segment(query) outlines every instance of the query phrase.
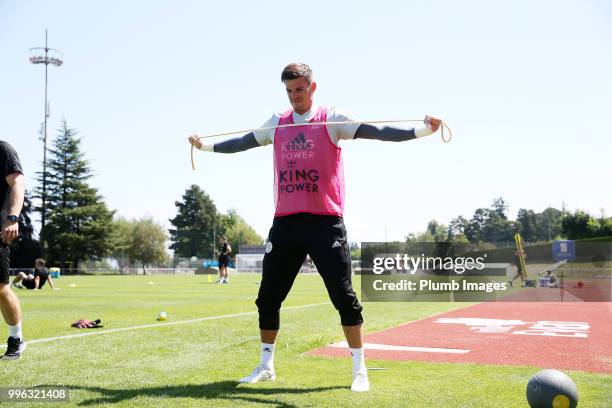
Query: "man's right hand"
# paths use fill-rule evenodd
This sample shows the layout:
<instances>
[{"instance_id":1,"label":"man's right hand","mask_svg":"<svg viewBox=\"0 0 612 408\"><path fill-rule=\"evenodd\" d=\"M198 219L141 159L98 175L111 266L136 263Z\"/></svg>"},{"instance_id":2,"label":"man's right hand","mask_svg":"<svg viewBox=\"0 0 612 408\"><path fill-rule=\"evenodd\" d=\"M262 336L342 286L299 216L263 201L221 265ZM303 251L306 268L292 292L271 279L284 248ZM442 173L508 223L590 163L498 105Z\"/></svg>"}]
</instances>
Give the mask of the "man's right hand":
<instances>
[{"instance_id":1,"label":"man's right hand","mask_svg":"<svg viewBox=\"0 0 612 408\"><path fill-rule=\"evenodd\" d=\"M196 134L189 136L188 140L190 144L198 149L201 149L203 144L202 143L198 135Z\"/></svg>"},{"instance_id":2,"label":"man's right hand","mask_svg":"<svg viewBox=\"0 0 612 408\"><path fill-rule=\"evenodd\" d=\"M2 241L7 244L11 244L12 241L17 238L18 234L19 227L18 222L6 221L5 220L2 230Z\"/></svg>"}]
</instances>

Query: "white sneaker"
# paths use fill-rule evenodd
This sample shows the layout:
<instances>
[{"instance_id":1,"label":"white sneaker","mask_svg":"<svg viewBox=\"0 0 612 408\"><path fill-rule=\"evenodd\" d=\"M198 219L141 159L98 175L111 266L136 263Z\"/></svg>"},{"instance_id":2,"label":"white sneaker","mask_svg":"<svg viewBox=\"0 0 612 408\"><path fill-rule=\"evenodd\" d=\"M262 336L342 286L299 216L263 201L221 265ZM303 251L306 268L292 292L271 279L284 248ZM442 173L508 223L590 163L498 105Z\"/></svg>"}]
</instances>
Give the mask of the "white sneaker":
<instances>
[{"instance_id":1,"label":"white sneaker","mask_svg":"<svg viewBox=\"0 0 612 408\"><path fill-rule=\"evenodd\" d=\"M239 379L239 383L248 383L253 384L262 381L274 381L276 377L273 368L272 370L265 368L261 366L257 366L250 375Z\"/></svg>"},{"instance_id":2,"label":"white sneaker","mask_svg":"<svg viewBox=\"0 0 612 408\"><path fill-rule=\"evenodd\" d=\"M356 392L366 392L370 390L368 375L367 377L367 372L359 371L353 377L353 381L351 387L351 391Z\"/></svg>"}]
</instances>

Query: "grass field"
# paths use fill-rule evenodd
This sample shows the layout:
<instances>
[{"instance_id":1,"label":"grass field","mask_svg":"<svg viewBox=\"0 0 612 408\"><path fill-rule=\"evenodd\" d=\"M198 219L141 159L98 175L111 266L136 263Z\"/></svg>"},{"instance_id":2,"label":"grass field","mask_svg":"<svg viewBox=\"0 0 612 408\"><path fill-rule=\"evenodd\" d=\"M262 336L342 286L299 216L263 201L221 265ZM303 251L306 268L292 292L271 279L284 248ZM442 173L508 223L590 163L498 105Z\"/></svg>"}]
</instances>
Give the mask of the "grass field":
<instances>
[{"instance_id":1,"label":"grass field","mask_svg":"<svg viewBox=\"0 0 612 408\"><path fill-rule=\"evenodd\" d=\"M284 305L276 355L277 382L238 386L236 379L249 373L259 363L259 341L254 301L258 288L258 275L235 275L229 285L208 284L206 276L66 276L55 281L61 290L53 292L47 286L40 292L17 290L24 313L24 335L32 342L20 361L0 362L0 387L60 386L70 388L69 403L20 403L13 406L213 407L259 406L304 407L526 407L525 384L539 368L368 360L368 366L386 369L369 372L372 392L356 395L349 390L351 365L350 357L334 359L304 355L306 351L343 339L338 316L328 299L319 276L301 275ZM459 303L365 303L365 331L370 332L468 305ZM569 371L580 392L580 407L610 407L612 399L612 376ZM68 326L79 318L102 318L105 329L77 330ZM97 333L91 336L56 339L50 338L81 333ZM160 310L168 313L168 321L159 323L155 320ZM233 314L241 315L180 323L184 321ZM0 401L0 406L11 406L7 401Z\"/></svg>"}]
</instances>

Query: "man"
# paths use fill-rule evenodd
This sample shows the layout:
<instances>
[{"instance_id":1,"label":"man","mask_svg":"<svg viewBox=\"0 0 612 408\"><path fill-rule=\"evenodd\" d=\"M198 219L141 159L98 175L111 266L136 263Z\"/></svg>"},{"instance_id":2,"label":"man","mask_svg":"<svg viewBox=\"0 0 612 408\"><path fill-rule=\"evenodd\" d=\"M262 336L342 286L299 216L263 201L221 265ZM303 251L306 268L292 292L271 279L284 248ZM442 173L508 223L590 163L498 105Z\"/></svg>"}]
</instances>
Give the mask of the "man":
<instances>
[{"instance_id":1,"label":"man","mask_svg":"<svg viewBox=\"0 0 612 408\"><path fill-rule=\"evenodd\" d=\"M333 304L338 311L353 360L353 380L351 389L358 392L370 390L365 363L362 338L362 310L351 284L351 262L346 230L343 222L344 188L343 169L339 141L359 138L392 141L404 141L431 134L439 128L441 120L425 117L426 128L409 130L390 127L379 127L363 124L325 125L326 122L350 121L350 117L334 109L314 105L313 99L317 86L312 77L312 71L306 64L298 63L286 66L281 74L292 109L275 115L262 127L292 124L321 123L321 125L288 127L251 132L242 137L211 145L203 144L196 135L189 136L189 142L200 150L222 153L233 153L268 144L274 145L274 171L275 217L268 237L263 264L263 272L257 301L261 342L261 363L249 376L242 378L240 382L252 383L275 379L273 359L276 339L279 328L279 311L307 254L311 257L324 282Z\"/></svg>"},{"instance_id":2,"label":"man","mask_svg":"<svg viewBox=\"0 0 612 408\"><path fill-rule=\"evenodd\" d=\"M523 271L523 262L521 262L521 257L526 260L526 255L525 250L521 248L522 249L516 249L513 256L512 263L513 266L516 266L516 273L513 267L509 271L509 277L507 270L507 275L509 278L509 284L512 288L514 285L514 281L520 277L522 282L527 271Z\"/></svg>"},{"instance_id":3,"label":"man","mask_svg":"<svg viewBox=\"0 0 612 408\"><path fill-rule=\"evenodd\" d=\"M220 236L219 241L220 249L218 250L219 256L218 255L219 273L219 284L225 284L229 283L228 272L228 267L230 259L230 255L232 250L230 246L226 236Z\"/></svg>"},{"instance_id":4,"label":"man","mask_svg":"<svg viewBox=\"0 0 612 408\"><path fill-rule=\"evenodd\" d=\"M547 287L552 288L559 288L560 286L560 281L558 277L554 272L550 270L546 272L547 283Z\"/></svg>"},{"instance_id":5,"label":"man","mask_svg":"<svg viewBox=\"0 0 612 408\"><path fill-rule=\"evenodd\" d=\"M0 203L4 203L1 214L2 219L0 261L0 307L3 316L9 327L9 334L6 351L2 359L7 360L14 360L20 358L25 348L25 344L23 340L20 304L18 299L9 286L10 244L18 235L18 222L24 200L25 186L22 168L17 154L11 145L6 142L0 140Z\"/></svg>"},{"instance_id":6,"label":"man","mask_svg":"<svg viewBox=\"0 0 612 408\"><path fill-rule=\"evenodd\" d=\"M15 277L12 283L13 286L19 288L24 288L32 290L37 290L42 289L47 281L52 289L52 290L56 290L48 270L45 266L45 259L39 258L35 260L34 274L25 274L24 272L20 272Z\"/></svg>"}]
</instances>

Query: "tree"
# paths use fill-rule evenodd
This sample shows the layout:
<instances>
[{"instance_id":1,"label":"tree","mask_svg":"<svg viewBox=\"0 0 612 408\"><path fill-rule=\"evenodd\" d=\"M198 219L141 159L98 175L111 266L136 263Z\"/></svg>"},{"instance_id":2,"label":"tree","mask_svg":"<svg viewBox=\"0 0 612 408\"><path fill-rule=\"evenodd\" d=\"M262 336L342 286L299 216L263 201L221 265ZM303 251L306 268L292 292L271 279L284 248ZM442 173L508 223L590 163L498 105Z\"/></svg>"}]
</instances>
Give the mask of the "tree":
<instances>
[{"instance_id":1,"label":"tree","mask_svg":"<svg viewBox=\"0 0 612 408\"><path fill-rule=\"evenodd\" d=\"M598 232L598 236L605 236L609 237L612 236L612 218L610 217L607 218L603 217L599 219L600 225L599 231Z\"/></svg>"},{"instance_id":2,"label":"tree","mask_svg":"<svg viewBox=\"0 0 612 408\"><path fill-rule=\"evenodd\" d=\"M507 219L507 215L506 213L509 206L503 199L504 198L500 197L498 198L493 200L492 207L491 205L491 210L495 213L501 218L503 219Z\"/></svg>"},{"instance_id":3,"label":"tree","mask_svg":"<svg viewBox=\"0 0 612 408\"><path fill-rule=\"evenodd\" d=\"M475 243L479 242L483 239L482 235L484 230L485 224L488 218L488 214L489 210L485 208L480 208L475 211L473 216L466 227L464 232L469 241Z\"/></svg>"},{"instance_id":4,"label":"tree","mask_svg":"<svg viewBox=\"0 0 612 408\"><path fill-rule=\"evenodd\" d=\"M47 176L47 201L48 221L41 233L48 247L48 263L59 263L62 268L68 262L77 270L80 261L92 256L101 257L109 254L113 212L109 210L96 189L88 185L87 181L91 178L89 166L80 149L81 140L77 136L77 131L68 127L65 120L50 152ZM43 188L39 188L39 197Z\"/></svg>"},{"instance_id":5,"label":"tree","mask_svg":"<svg viewBox=\"0 0 612 408\"><path fill-rule=\"evenodd\" d=\"M538 240L545 241L550 241L560 235L562 226L561 223L563 215L562 211L555 208L550 207L541 212L543 213L536 214L538 235Z\"/></svg>"},{"instance_id":6,"label":"tree","mask_svg":"<svg viewBox=\"0 0 612 408\"><path fill-rule=\"evenodd\" d=\"M519 209L517 216L517 222L520 228L520 232L524 241L529 242L534 242L538 241L540 237L539 232L538 218L533 210Z\"/></svg>"},{"instance_id":7,"label":"tree","mask_svg":"<svg viewBox=\"0 0 612 408\"><path fill-rule=\"evenodd\" d=\"M459 242L464 243L468 242L465 232L469 225L469 221L462 216L458 216L450 221L449 225L447 229L447 240L451 242Z\"/></svg>"},{"instance_id":8,"label":"tree","mask_svg":"<svg viewBox=\"0 0 612 408\"><path fill-rule=\"evenodd\" d=\"M113 220L112 232L110 240L111 242L111 256L117 260L120 269L123 269L123 267L128 266L131 262L129 258L129 251L132 244L134 227L135 221L128 220L122 217Z\"/></svg>"},{"instance_id":9,"label":"tree","mask_svg":"<svg viewBox=\"0 0 612 408\"><path fill-rule=\"evenodd\" d=\"M174 250L176 256L183 257L190 257L195 256L199 258L206 258L212 255L214 245L213 240L214 229L218 222L218 216L216 207L214 203L210 198L201 188L196 185L191 185L186 191L182 197L182 201L176 201L175 204L178 210L177 216L169 220L175 228L169 230L171 238L171 244L170 249Z\"/></svg>"},{"instance_id":10,"label":"tree","mask_svg":"<svg viewBox=\"0 0 612 408\"><path fill-rule=\"evenodd\" d=\"M491 208L480 208L476 210L472 218L465 228L464 232L468 240L475 243L480 242L509 242L513 241L513 236L518 226L513 222L508 220L506 212L509 207L507 203L502 198L498 198L493 201Z\"/></svg>"},{"instance_id":11,"label":"tree","mask_svg":"<svg viewBox=\"0 0 612 408\"><path fill-rule=\"evenodd\" d=\"M447 227L444 225L439 223L435 220L432 220L428 223L426 231L431 237L433 241L438 242L445 241L447 237Z\"/></svg>"},{"instance_id":12,"label":"tree","mask_svg":"<svg viewBox=\"0 0 612 408\"><path fill-rule=\"evenodd\" d=\"M128 252L130 260L141 262L145 271L148 266L157 263L162 263L166 261L168 257L165 251L166 239L165 231L164 227L158 224L150 217L146 217L139 220L133 221L132 238Z\"/></svg>"},{"instance_id":13,"label":"tree","mask_svg":"<svg viewBox=\"0 0 612 408\"><path fill-rule=\"evenodd\" d=\"M578 210L573 214L568 214L563 218L562 225L562 230L564 235L569 239L577 239L586 238L590 236L589 226L590 222L592 224L590 215L582 211Z\"/></svg>"},{"instance_id":14,"label":"tree","mask_svg":"<svg viewBox=\"0 0 612 408\"><path fill-rule=\"evenodd\" d=\"M27 190L25 191L24 202L20 214L18 222L19 226L19 238L29 240L33 238L33 234L34 228L32 224L30 215L33 209L31 193Z\"/></svg>"},{"instance_id":15,"label":"tree","mask_svg":"<svg viewBox=\"0 0 612 408\"><path fill-rule=\"evenodd\" d=\"M226 236L228 240L234 249L232 253L238 253L239 245L257 245L262 243L263 241L262 237L258 235L254 229L246 223L246 221L239 215L235 209L230 209L227 214L223 214L219 216L219 230L218 234Z\"/></svg>"},{"instance_id":16,"label":"tree","mask_svg":"<svg viewBox=\"0 0 612 408\"><path fill-rule=\"evenodd\" d=\"M491 242L513 242L514 236L515 233L518 229L515 223L509 220L495 210L489 211L482 231L481 238L482 241Z\"/></svg>"},{"instance_id":17,"label":"tree","mask_svg":"<svg viewBox=\"0 0 612 408\"><path fill-rule=\"evenodd\" d=\"M562 234L566 236L569 239L579 239L610 236L612 235L612 218L607 218L602 215L600 218L595 218L583 211L578 210L574 213L565 215L562 221Z\"/></svg>"}]
</instances>

